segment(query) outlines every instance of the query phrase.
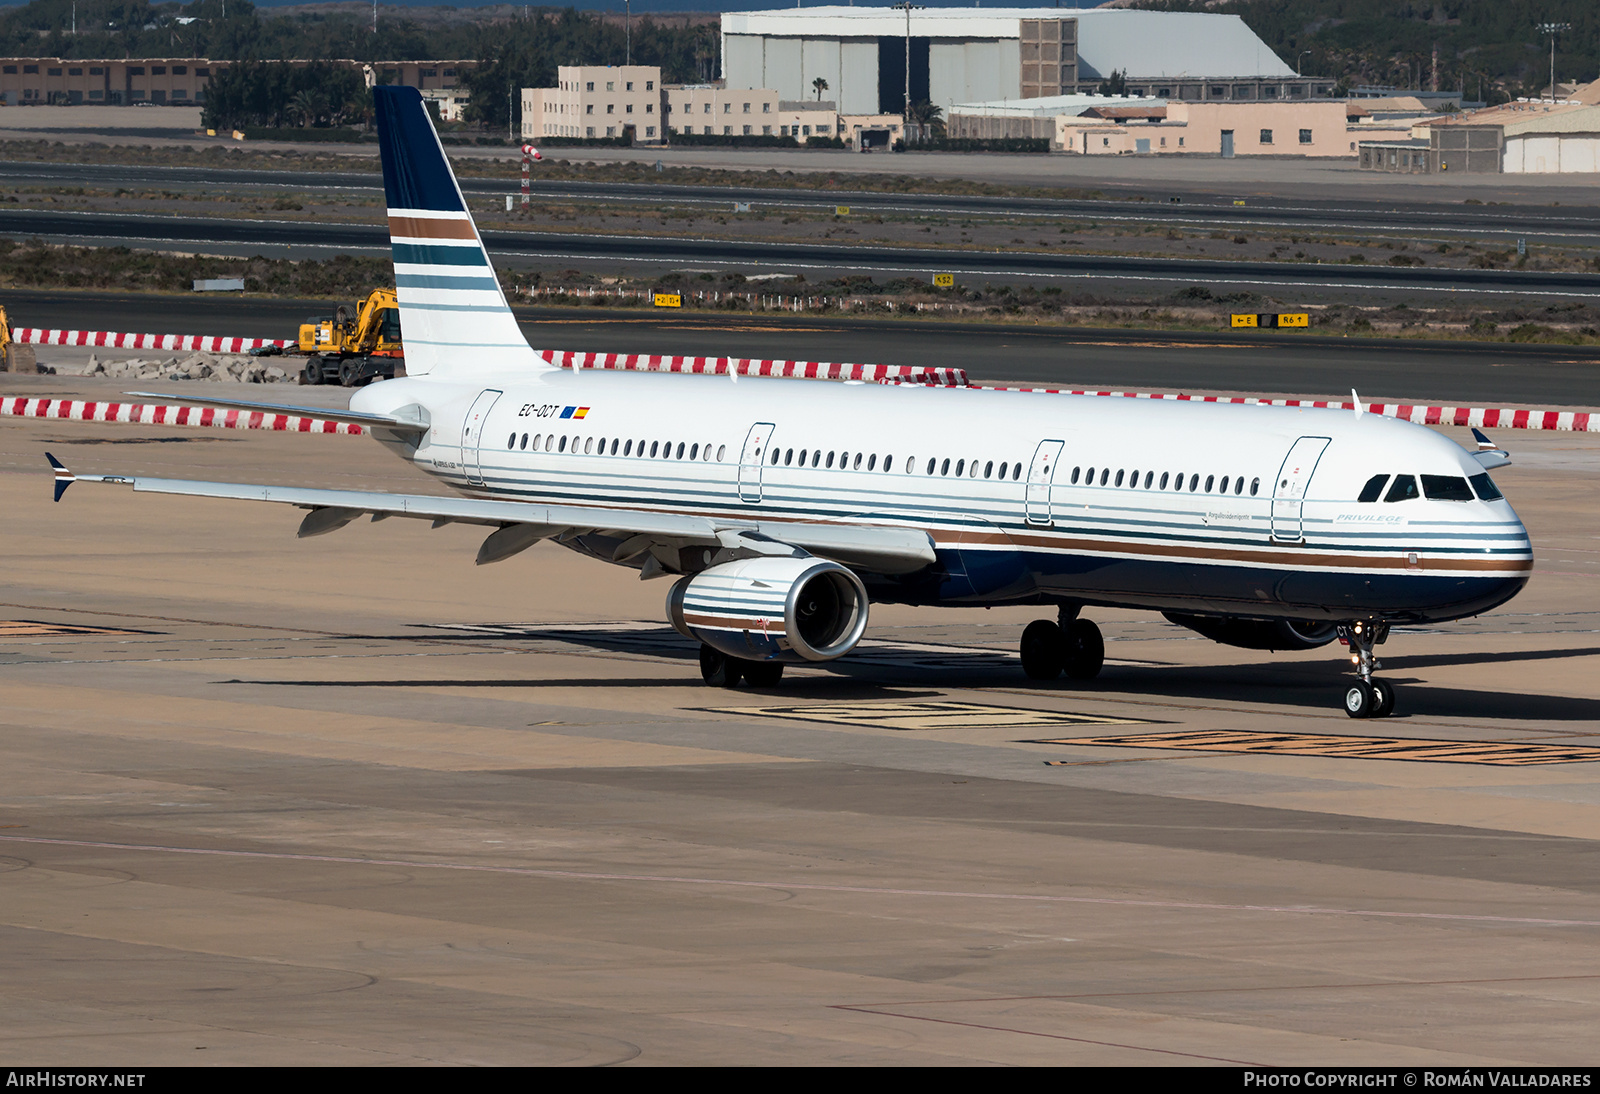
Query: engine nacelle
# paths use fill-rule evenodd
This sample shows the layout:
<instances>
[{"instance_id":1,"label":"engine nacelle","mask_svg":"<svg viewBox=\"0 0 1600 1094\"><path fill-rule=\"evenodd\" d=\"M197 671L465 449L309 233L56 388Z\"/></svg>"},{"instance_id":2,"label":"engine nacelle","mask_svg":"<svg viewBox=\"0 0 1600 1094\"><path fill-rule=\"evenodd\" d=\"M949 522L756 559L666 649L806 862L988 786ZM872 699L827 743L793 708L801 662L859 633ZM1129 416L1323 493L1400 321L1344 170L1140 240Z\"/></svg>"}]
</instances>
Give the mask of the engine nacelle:
<instances>
[{"instance_id":1,"label":"engine nacelle","mask_svg":"<svg viewBox=\"0 0 1600 1094\"><path fill-rule=\"evenodd\" d=\"M666 597L669 622L681 633L730 656L756 661L776 660L790 663L827 661L846 654L860 641L867 622L869 601L865 586L853 572L836 562L809 557L759 557L723 563L679 580Z\"/></svg>"},{"instance_id":2,"label":"engine nacelle","mask_svg":"<svg viewBox=\"0 0 1600 1094\"><path fill-rule=\"evenodd\" d=\"M1169 621L1192 630L1219 643L1253 650L1286 651L1313 649L1330 643L1337 635L1336 625L1330 622L1310 621L1249 619L1226 616L1203 616L1163 613Z\"/></svg>"}]
</instances>

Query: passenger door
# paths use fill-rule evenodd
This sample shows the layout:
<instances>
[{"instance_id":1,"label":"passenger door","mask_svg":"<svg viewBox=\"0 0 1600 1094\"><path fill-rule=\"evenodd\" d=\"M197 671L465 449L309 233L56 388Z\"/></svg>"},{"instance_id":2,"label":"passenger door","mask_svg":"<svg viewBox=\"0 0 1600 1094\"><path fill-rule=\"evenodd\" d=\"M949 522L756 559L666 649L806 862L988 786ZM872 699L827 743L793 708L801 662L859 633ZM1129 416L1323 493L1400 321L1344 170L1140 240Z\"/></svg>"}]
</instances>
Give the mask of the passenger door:
<instances>
[{"instance_id":1,"label":"passenger door","mask_svg":"<svg viewBox=\"0 0 1600 1094\"><path fill-rule=\"evenodd\" d=\"M762 499L762 471L765 457L775 426L771 423L756 423L747 436L741 457L739 473L739 495L742 502L759 503Z\"/></svg>"},{"instance_id":2,"label":"passenger door","mask_svg":"<svg viewBox=\"0 0 1600 1094\"><path fill-rule=\"evenodd\" d=\"M1026 487L1025 505L1027 524L1047 526L1053 524L1051 501L1052 484L1056 465L1065 443L1060 440L1045 440L1039 444L1029 469Z\"/></svg>"},{"instance_id":3,"label":"passenger door","mask_svg":"<svg viewBox=\"0 0 1600 1094\"><path fill-rule=\"evenodd\" d=\"M481 441L482 431L490 412L503 392L486 388L475 400L464 419L461 443L461 465L470 485L482 485L484 481L481 460Z\"/></svg>"},{"instance_id":4,"label":"passenger door","mask_svg":"<svg viewBox=\"0 0 1600 1094\"><path fill-rule=\"evenodd\" d=\"M1273 540L1283 542L1299 542L1303 540L1303 503L1309 481L1330 439L1321 437L1302 437L1295 442L1283 463L1274 485L1272 498L1271 535Z\"/></svg>"}]
</instances>

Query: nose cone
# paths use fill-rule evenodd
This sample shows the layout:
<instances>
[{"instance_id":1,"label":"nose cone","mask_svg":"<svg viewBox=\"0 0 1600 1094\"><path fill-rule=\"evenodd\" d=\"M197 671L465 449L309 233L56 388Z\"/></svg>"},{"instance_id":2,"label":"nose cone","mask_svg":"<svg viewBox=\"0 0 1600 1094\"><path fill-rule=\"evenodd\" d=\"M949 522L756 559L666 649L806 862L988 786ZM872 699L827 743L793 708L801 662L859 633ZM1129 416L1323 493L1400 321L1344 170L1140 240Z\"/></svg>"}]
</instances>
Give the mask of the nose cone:
<instances>
[{"instance_id":1,"label":"nose cone","mask_svg":"<svg viewBox=\"0 0 1600 1094\"><path fill-rule=\"evenodd\" d=\"M1533 566L1532 544L1526 528L1506 504L1499 502L1489 506L1498 511L1484 524L1478 549L1452 558L1431 556L1424 547L1417 551L1432 590L1434 602L1426 614L1434 621L1462 618L1489 611L1511 600L1527 585Z\"/></svg>"}]
</instances>

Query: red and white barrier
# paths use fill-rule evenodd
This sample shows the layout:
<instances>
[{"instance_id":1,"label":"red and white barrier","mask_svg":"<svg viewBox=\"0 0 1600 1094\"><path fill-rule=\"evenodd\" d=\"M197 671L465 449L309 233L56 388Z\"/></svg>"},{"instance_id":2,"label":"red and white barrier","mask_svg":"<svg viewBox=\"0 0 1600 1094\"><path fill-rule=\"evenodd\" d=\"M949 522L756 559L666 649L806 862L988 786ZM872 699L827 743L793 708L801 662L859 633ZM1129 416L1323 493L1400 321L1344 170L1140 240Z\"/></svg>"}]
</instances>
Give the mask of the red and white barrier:
<instances>
[{"instance_id":1,"label":"red and white barrier","mask_svg":"<svg viewBox=\"0 0 1600 1094\"><path fill-rule=\"evenodd\" d=\"M537 351L540 356L559 367L577 369L598 369L712 375L735 375L842 381L856 381L892 384L918 384L941 387L969 387L966 373L959 368L720 358L590 353L567 351Z\"/></svg>"},{"instance_id":2,"label":"red and white barrier","mask_svg":"<svg viewBox=\"0 0 1600 1094\"><path fill-rule=\"evenodd\" d=\"M13 340L22 344L97 347L124 349L242 353L267 346L290 347L297 344L294 340L258 339L187 335L168 335L32 328L15 328L12 332Z\"/></svg>"},{"instance_id":3,"label":"red and white barrier","mask_svg":"<svg viewBox=\"0 0 1600 1094\"><path fill-rule=\"evenodd\" d=\"M0 416L11 416L81 421L132 423L138 424L356 435L364 433L362 426L314 418L262 412L170 405L103 402L12 397L0 399Z\"/></svg>"},{"instance_id":4,"label":"red and white barrier","mask_svg":"<svg viewBox=\"0 0 1600 1094\"><path fill-rule=\"evenodd\" d=\"M1588 411L1547 411L1507 408L1474 408L1385 403L1362 404L1366 412L1405 420L1418 424L1486 428L1589 432L1600 432L1600 413ZM1196 402L1353 410L1355 405L1349 401L1281 399L1265 399L1254 397L1056 389L996 386L980 388L985 390Z\"/></svg>"},{"instance_id":5,"label":"red and white barrier","mask_svg":"<svg viewBox=\"0 0 1600 1094\"><path fill-rule=\"evenodd\" d=\"M959 368L725 358L589 353L537 350L540 357L560 367L690 374L752 376L965 388L972 387L964 370ZM361 434L360 427L307 418L175 406L11 399L0 400L0 415L8 415L287 431ZM1581 432L1600 432L1600 412L1457 407L1374 403L1364 406L1368 412L1426 425ZM18 328L11 333L15 341L28 344L237 353L267 346L290 347L295 341L183 335L125 334L91 331ZM982 390L1353 410L1352 402L998 386Z\"/></svg>"}]
</instances>

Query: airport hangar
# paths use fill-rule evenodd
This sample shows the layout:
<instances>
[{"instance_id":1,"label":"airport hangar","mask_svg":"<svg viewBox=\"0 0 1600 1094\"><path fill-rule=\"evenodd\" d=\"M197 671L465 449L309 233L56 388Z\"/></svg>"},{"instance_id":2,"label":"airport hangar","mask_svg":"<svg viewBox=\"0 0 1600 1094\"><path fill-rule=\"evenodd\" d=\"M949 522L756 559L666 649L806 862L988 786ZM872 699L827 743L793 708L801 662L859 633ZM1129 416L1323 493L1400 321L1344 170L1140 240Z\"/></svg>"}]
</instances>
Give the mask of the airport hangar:
<instances>
[{"instance_id":1,"label":"airport hangar","mask_svg":"<svg viewBox=\"0 0 1600 1094\"><path fill-rule=\"evenodd\" d=\"M1328 96L1334 87L1332 79L1301 77L1235 15L1108 9L932 7L910 11L910 94L913 102L928 100L947 112L952 105L1095 92L1114 71L1124 73L1129 94L1190 101L1295 101ZM829 6L726 13L721 16L723 77L729 89L775 88L784 101L828 97L846 114L902 113L905 98L907 17L904 11L886 7ZM819 77L828 83L824 94L812 86Z\"/></svg>"}]
</instances>

